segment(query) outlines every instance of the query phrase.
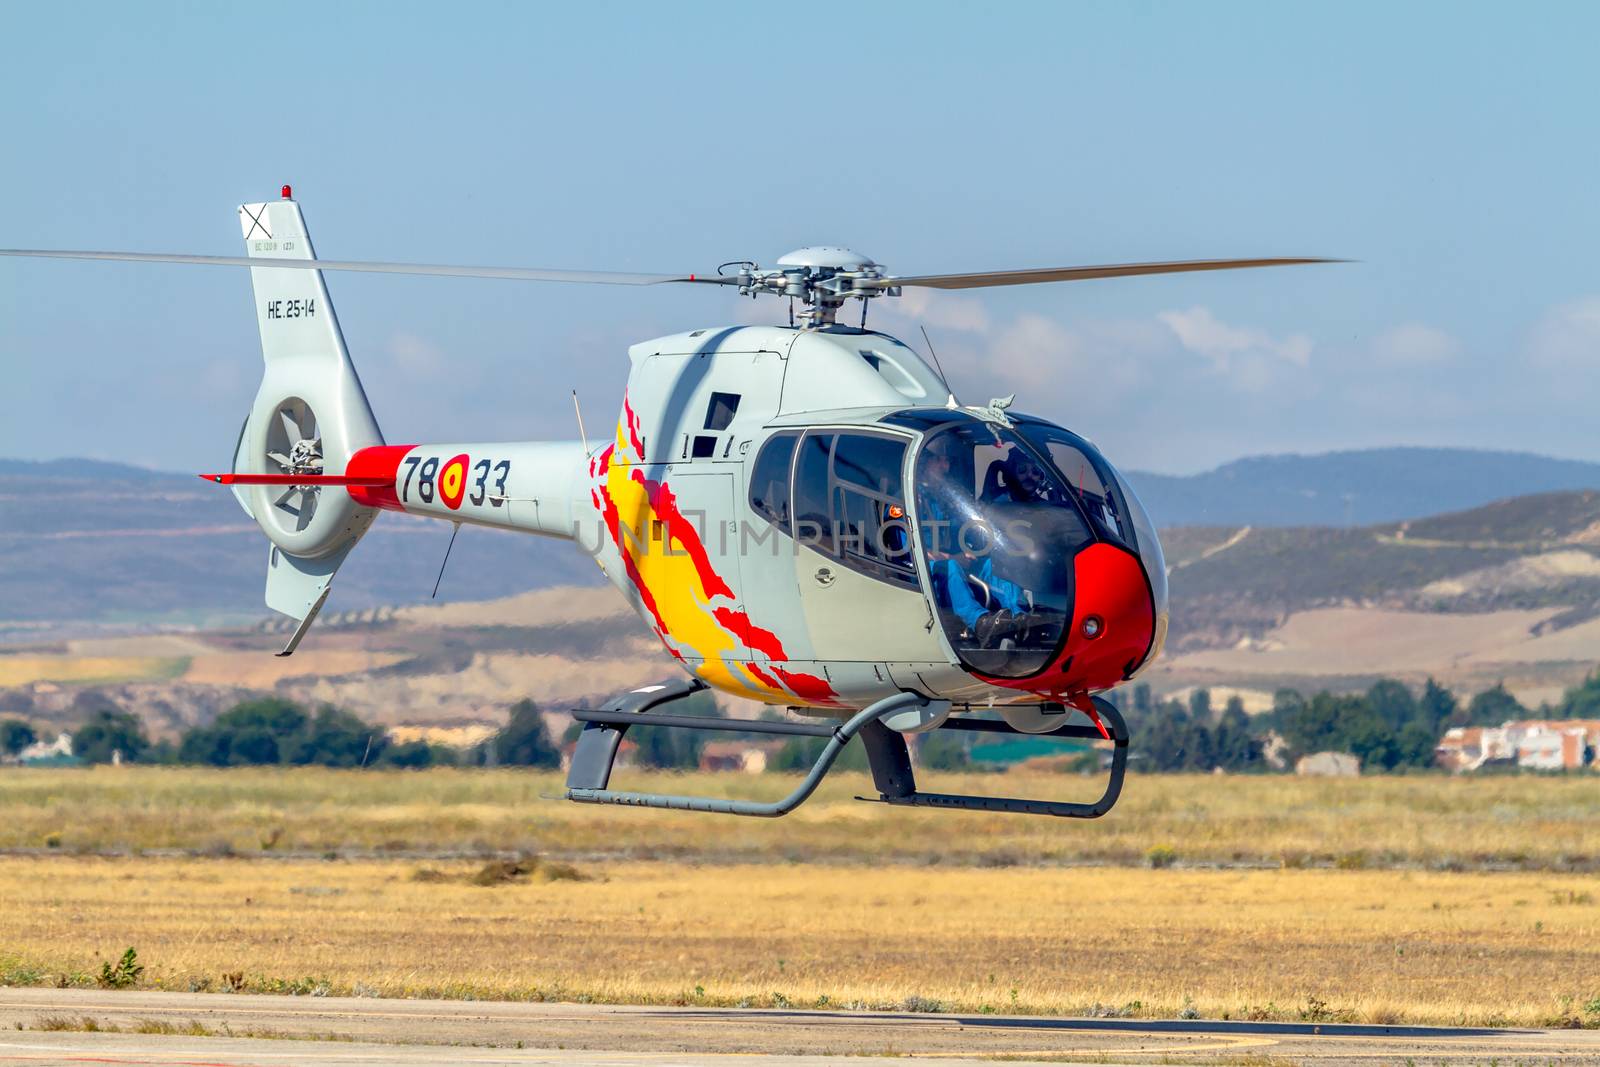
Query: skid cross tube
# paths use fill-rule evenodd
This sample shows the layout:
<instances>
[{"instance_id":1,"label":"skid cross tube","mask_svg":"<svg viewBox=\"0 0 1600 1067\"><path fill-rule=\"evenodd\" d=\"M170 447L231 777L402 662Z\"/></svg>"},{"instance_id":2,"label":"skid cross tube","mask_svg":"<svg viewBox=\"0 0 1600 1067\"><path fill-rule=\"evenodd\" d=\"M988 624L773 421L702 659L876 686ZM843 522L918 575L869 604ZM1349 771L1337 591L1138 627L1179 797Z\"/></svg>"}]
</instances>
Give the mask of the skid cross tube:
<instances>
[{"instance_id":1,"label":"skid cross tube","mask_svg":"<svg viewBox=\"0 0 1600 1067\"><path fill-rule=\"evenodd\" d=\"M579 722L626 726L634 725L688 728L701 730L827 737L833 735L836 728L828 725L736 719L706 716L656 714L647 712L635 712L579 709L572 712L573 718Z\"/></svg>"},{"instance_id":2,"label":"skid cross tube","mask_svg":"<svg viewBox=\"0 0 1600 1067\"><path fill-rule=\"evenodd\" d=\"M729 729L808 734L830 738L806 777L787 797L771 802L624 791L574 786L580 762L575 754L565 798L582 803L611 804L770 818L786 815L810 797L847 743L865 727L893 713L928 702L914 693L899 693L876 702L837 727L816 726L794 731L759 730L764 726L805 724L769 724L756 721L740 722L734 727L720 725L730 721L689 716L658 716L647 713L629 715L619 723L623 712L577 713L605 717L584 719L586 733L597 726L608 728L613 725L684 725L683 720L691 720L691 728Z\"/></svg>"},{"instance_id":3,"label":"skid cross tube","mask_svg":"<svg viewBox=\"0 0 1600 1067\"><path fill-rule=\"evenodd\" d=\"M878 801L897 806L914 806L1090 819L1105 815L1118 801L1125 776L1129 741L1128 726L1115 705L1095 696L1093 703L1102 720L1109 724L1113 745L1112 762L1106 787L1099 799L1091 803L1081 803L957 794L921 793L912 789L908 792L886 790L880 780ZM1020 734L1024 736L1101 739L1100 731L1090 727L1065 725L1041 734L1025 734L1003 722L950 718L939 729Z\"/></svg>"}]
</instances>

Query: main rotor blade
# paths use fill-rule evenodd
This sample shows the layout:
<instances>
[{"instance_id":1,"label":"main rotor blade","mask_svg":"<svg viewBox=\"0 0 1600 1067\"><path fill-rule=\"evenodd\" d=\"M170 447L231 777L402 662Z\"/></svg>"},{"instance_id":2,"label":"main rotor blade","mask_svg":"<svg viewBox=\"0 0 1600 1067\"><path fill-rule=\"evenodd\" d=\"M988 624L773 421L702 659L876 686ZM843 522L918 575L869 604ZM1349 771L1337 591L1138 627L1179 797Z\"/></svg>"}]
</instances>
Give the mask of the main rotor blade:
<instances>
[{"instance_id":1,"label":"main rotor blade","mask_svg":"<svg viewBox=\"0 0 1600 1067\"><path fill-rule=\"evenodd\" d=\"M1145 275L1323 263L1348 262L1341 259L1295 257L1283 258L1196 260L1036 269L977 273L882 278L872 283L875 288L911 286L945 289L961 289Z\"/></svg>"},{"instance_id":2,"label":"main rotor blade","mask_svg":"<svg viewBox=\"0 0 1600 1067\"><path fill-rule=\"evenodd\" d=\"M174 263L221 266L233 266L483 278L515 280L628 285L650 285L666 283L738 284L734 277L562 270L524 268L330 260L304 260L271 258L101 251L41 250L0 249L0 255L24 257Z\"/></svg>"}]
</instances>

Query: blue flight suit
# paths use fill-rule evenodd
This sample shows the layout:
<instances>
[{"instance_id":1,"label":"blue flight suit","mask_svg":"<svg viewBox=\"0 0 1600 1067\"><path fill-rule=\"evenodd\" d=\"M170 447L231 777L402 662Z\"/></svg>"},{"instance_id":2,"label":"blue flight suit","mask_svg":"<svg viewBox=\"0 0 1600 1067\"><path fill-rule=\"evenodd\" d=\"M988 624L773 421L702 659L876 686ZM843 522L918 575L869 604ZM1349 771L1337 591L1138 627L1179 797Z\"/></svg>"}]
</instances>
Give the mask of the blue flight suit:
<instances>
[{"instance_id":1,"label":"blue flight suit","mask_svg":"<svg viewBox=\"0 0 1600 1067\"><path fill-rule=\"evenodd\" d=\"M975 558L955 554L950 558L928 560L936 591L942 581L948 606L971 631L978 619L992 609L980 603L967 579L968 574L987 585L997 608L1020 614L1025 613L1022 590L1015 583L995 575L992 560L988 555ZM928 496L923 499L923 523L936 533L941 551L958 549L958 530L954 528L938 500ZM928 544L928 534L924 533L924 544Z\"/></svg>"}]
</instances>

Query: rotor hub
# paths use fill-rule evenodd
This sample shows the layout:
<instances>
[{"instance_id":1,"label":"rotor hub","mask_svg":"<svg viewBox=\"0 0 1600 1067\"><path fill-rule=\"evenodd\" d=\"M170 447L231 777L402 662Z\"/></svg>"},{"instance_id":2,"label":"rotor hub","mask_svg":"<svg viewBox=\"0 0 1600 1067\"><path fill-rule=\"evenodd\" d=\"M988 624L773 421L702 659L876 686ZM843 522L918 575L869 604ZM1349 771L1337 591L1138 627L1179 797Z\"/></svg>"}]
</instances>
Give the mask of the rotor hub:
<instances>
[{"instance_id":1,"label":"rotor hub","mask_svg":"<svg viewBox=\"0 0 1600 1067\"><path fill-rule=\"evenodd\" d=\"M735 267L739 294L754 297L765 292L801 301L804 308L795 316L810 328L833 324L840 309L848 299L866 300L880 295L899 296L901 290L890 283L881 266L869 257L842 246L808 246L786 254L777 260L777 269L763 269L753 262L724 263L724 268Z\"/></svg>"}]
</instances>

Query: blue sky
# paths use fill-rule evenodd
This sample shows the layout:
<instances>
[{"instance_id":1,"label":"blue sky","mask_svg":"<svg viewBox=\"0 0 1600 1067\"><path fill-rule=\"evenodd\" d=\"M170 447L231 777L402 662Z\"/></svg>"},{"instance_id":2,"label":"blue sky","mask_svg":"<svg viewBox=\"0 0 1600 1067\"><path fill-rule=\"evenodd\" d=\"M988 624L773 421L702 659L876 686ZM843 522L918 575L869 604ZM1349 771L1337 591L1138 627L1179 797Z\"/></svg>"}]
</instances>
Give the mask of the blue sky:
<instances>
[{"instance_id":1,"label":"blue sky","mask_svg":"<svg viewBox=\"0 0 1600 1067\"><path fill-rule=\"evenodd\" d=\"M1184 473L1248 454L1407 443L1512 447L1600 461L1600 272L1593 249L1600 240L1600 8L1594 5L1354 4L860 5L805 14L772 5L271 5L11 5L0 81L0 246L240 253L234 206L293 182L322 256L646 271L704 271L729 258L771 261L803 243L848 243L902 274L1242 254L1335 255L1360 263L1216 275L1120 280L878 301L873 322L915 343L926 324L965 401L1019 391L1019 405L1088 433L1123 466ZM180 470L224 466L260 374L247 274L222 268L0 261L0 361L8 373L0 456L88 455ZM335 275L329 284L350 347L390 441L575 437L568 390L578 388L592 426L616 410L630 341L730 321L779 321L781 303L742 303L720 292Z\"/></svg>"}]
</instances>

